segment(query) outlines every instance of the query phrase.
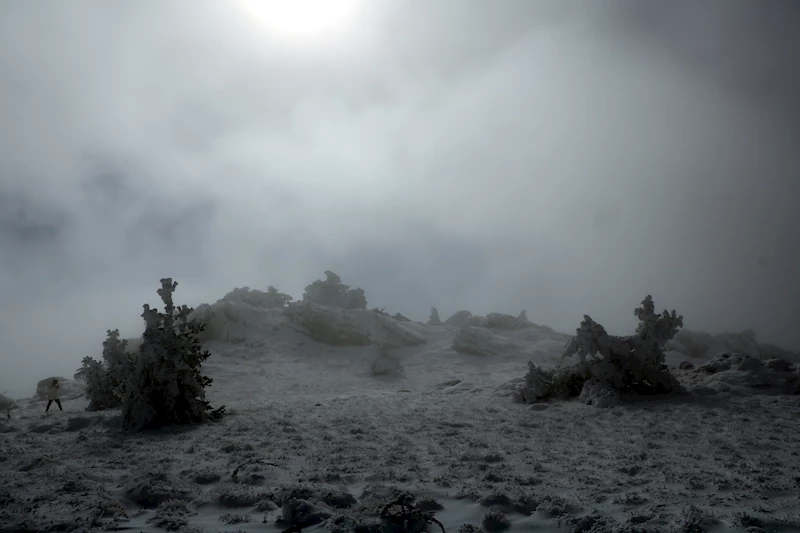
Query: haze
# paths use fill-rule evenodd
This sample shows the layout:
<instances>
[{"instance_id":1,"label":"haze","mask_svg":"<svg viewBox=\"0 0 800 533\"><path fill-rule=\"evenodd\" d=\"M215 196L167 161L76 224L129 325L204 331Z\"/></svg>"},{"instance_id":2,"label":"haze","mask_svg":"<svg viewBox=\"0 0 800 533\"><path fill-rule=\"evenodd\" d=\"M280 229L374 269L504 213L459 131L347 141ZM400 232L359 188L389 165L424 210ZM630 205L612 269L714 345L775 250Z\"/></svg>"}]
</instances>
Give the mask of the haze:
<instances>
[{"instance_id":1,"label":"haze","mask_svg":"<svg viewBox=\"0 0 800 533\"><path fill-rule=\"evenodd\" d=\"M0 10L0 212L0 392L19 397L32 395L37 380L53 375L72 376L84 355L99 356L106 329L119 328L126 337L142 333L141 304L158 304L158 280L169 275L180 282L175 301L192 305L214 301L238 285L264 289L271 284L299 299L305 286L330 269L366 291L368 303L424 321L434 304L444 319L454 311L527 313L530 320L570 333L588 313L614 333L628 333L635 324L633 310L648 292L660 308L678 309L690 329L718 332L753 328L761 340L800 350L800 285L797 274L800 191L800 91L796 54L800 4L792 1L609 1L600 2L441 0L432 3L369 0L344 39L297 43L271 36L232 1L57 2L4 1Z\"/></svg>"}]
</instances>

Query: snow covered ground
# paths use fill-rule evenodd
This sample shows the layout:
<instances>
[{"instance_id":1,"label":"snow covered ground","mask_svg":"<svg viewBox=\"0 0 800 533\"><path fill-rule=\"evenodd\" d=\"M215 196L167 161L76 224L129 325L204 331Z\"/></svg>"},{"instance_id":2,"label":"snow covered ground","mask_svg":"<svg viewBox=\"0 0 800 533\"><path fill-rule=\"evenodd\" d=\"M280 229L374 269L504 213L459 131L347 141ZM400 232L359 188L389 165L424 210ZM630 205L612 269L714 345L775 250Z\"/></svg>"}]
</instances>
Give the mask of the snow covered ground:
<instances>
[{"instance_id":1,"label":"snow covered ground","mask_svg":"<svg viewBox=\"0 0 800 533\"><path fill-rule=\"evenodd\" d=\"M203 368L215 380L207 395L214 406L226 405L231 414L220 423L136 434L120 433L118 411L89 413L85 397L63 400L64 410L44 414L45 401L23 399L0 435L0 532L89 531L283 531L298 514L322 521L303 530L376 532L382 507L406 490L451 533L467 523L490 531L566 531L601 532L800 531L800 396L768 394L752 378L751 365L768 380L771 370L746 358L712 372L696 368L674 371L696 393L679 397L629 400L619 407L600 409L574 401L524 405L511 402L510 393L527 371L527 361L555 365L569 336L536 326L512 330L486 330L492 337L473 341L488 347L484 356L454 351L452 340L466 329L399 321L407 345L422 337L425 343L391 350L390 362L373 346L333 346L316 343L279 309L262 310L231 304L215 324L217 338L236 342L208 341L213 355ZM353 322L397 337L386 321L364 310ZM674 342L667 362L675 366L689 358ZM697 368L715 354L692 359Z\"/></svg>"}]
</instances>

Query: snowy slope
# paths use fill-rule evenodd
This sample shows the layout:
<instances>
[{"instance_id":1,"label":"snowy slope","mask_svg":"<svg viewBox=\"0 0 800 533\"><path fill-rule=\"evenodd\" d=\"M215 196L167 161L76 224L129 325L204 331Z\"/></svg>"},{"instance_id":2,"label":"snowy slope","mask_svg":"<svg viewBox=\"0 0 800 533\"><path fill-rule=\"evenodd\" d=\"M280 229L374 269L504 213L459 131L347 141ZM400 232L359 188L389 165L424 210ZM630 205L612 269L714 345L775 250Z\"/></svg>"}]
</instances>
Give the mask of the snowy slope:
<instances>
[{"instance_id":1,"label":"snowy slope","mask_svg":"<svg viewBox=\"0 0 800 533\"><path fill-rule=\"evenodd\" d=\"M512 531L704 531L743 531L758 524L766 530L800 531L800 447L800 396L755 394L744 381L719 379L723 372L743 372L741 357L734 368L676 370L683 382L703 393L672 399L642 399L606 410L572 402L526 405L511 403L510 392L526 371L528 361L555 366L569 336L538 326L511 329L434 326L402 321L400 334L370 311L322 310L376 340L419 337L425 342L400 348L324 345L309 338L309 328L282 310L220 301L201 310L214 323L207 347L214 353L203 368L215 381L207 393L214 406L225 404L232 414L218 424L137 434L120 434L118 412L87 413L85 398L64 400L65 411L45 415L42 401L24 400L0 440L0 531L111 530L113 526L148 532L183 527L185 531L280 531L289 526L275 519L292 514L297 499L308 501L308 511L328 518L308 530L352 531L355 525L375 524L381 508L401 490L433 499L443 507L434 513L449 533L468 523L480 526L488 512L487 530L507 518ZM399 361L401 372L374 376L371 363L384 351ZM456 338L477 348L470 354L452 347ZM681 361L681 351L673 351L674 365Z\"/></svg>"}]
</instances>

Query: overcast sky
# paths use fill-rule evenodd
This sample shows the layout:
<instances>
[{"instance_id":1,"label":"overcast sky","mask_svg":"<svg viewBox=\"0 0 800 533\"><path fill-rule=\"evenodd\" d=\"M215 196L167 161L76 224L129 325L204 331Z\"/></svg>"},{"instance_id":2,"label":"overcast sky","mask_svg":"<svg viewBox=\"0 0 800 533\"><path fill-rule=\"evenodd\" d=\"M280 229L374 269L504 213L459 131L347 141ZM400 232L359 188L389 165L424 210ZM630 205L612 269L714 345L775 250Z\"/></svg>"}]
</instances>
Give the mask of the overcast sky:
<instances>
[{"instance_id":1,"label":"overcast sky","mask_svg":"<svg viewBox=\"0 0 800 533\"><path fill-rule=\"evenodd\" d=\"M562 331L573 331L586 312L615 333L629 333L636 324L632 309L650 292L659 308L678 309L688 328L719 332L753 328L761 339L799 350L800 86L797 53L800 3L793 1L700 1L368 0L343 38L297 43L269 33L232 0L45 1L5 0L0 6L0 392L30 397L38 380L53 375L72 376L84 355L99 356L106 329L120 328L127 337L142 333L141 305L158 303L158 279L169 275L180 282L175 302L193 305L218 299L235 287L277 287L299 299L304 286L333 269L350 285L364 287L369 304L425 321L433 304L444 318L457 310L518 313Z\"/></svg>"}]
</instances>

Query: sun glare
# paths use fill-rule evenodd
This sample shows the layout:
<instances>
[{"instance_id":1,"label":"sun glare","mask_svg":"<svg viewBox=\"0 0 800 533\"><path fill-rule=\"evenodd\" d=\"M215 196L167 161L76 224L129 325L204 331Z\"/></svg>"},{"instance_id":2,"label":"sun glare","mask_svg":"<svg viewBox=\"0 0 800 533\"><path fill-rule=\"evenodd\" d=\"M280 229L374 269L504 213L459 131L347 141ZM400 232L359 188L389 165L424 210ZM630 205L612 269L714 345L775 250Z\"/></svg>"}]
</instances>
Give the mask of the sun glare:
<instances>
[{"instance_id":1,"label":"sun glare","mask_svg":"<svg viewBox=\"0 0 800 533\"><path fill-rule=\"evenodd\" d=\"M308 36L335 29L344 25L352 15L357 0L242 0L244 6L248 12L269 29L274 32L292 36Z\"/></svg>"}]
</instances>

